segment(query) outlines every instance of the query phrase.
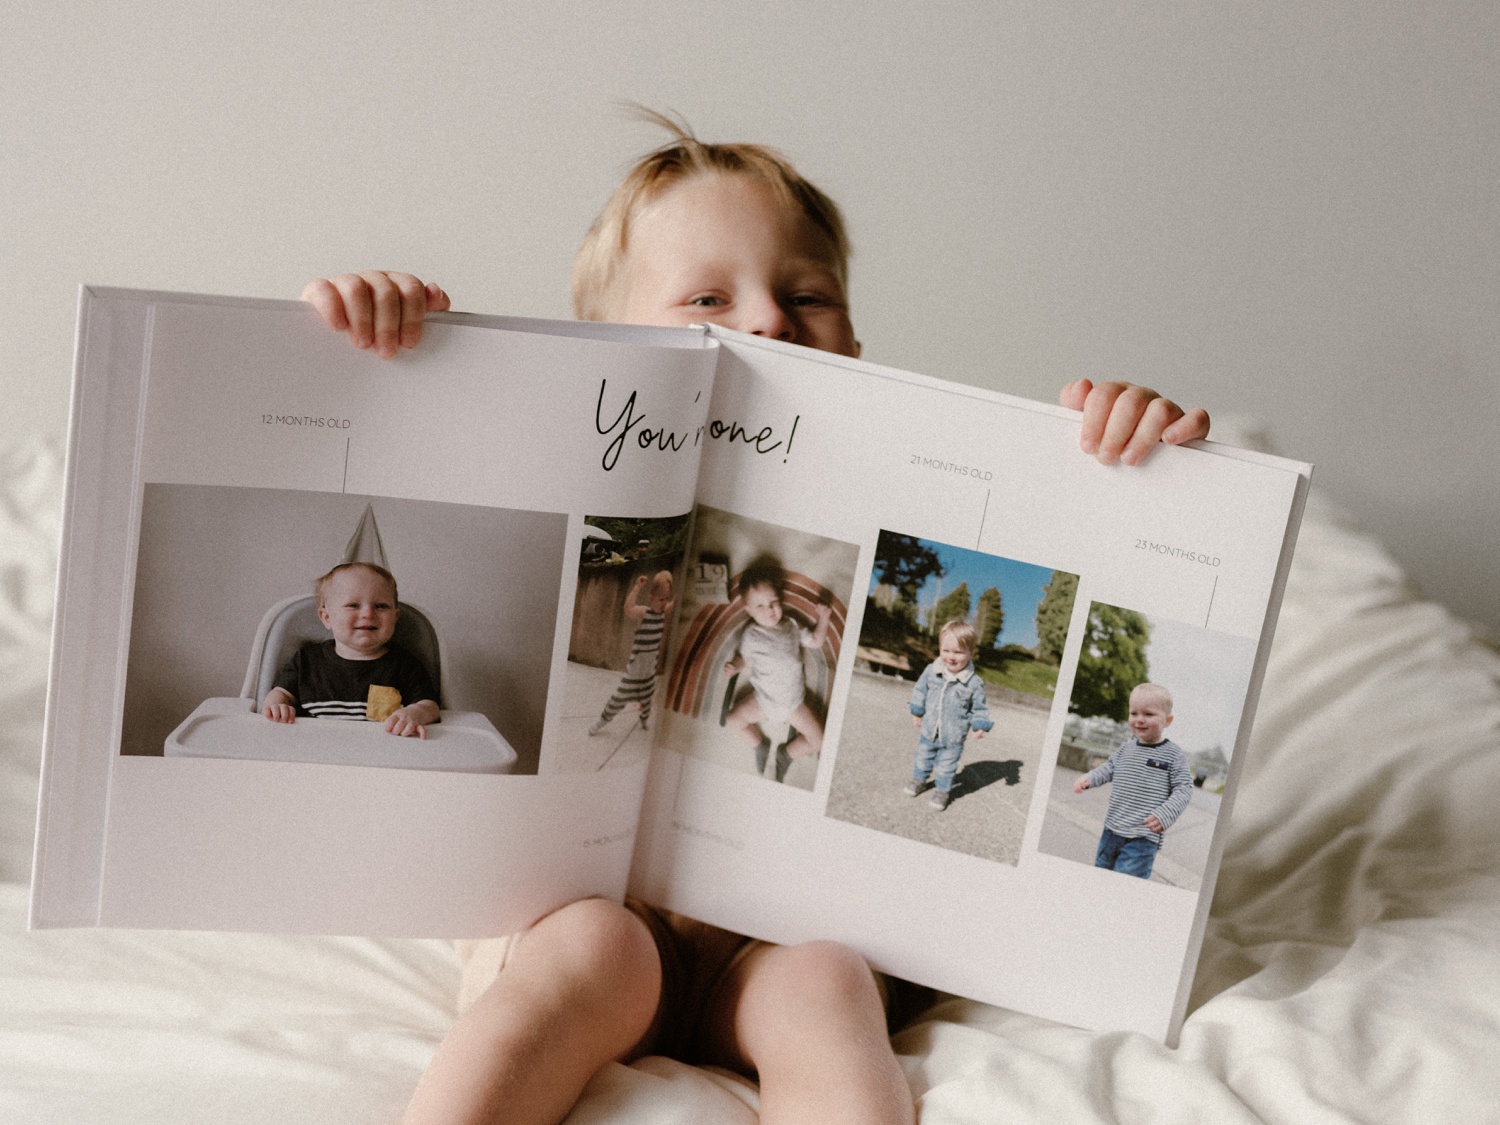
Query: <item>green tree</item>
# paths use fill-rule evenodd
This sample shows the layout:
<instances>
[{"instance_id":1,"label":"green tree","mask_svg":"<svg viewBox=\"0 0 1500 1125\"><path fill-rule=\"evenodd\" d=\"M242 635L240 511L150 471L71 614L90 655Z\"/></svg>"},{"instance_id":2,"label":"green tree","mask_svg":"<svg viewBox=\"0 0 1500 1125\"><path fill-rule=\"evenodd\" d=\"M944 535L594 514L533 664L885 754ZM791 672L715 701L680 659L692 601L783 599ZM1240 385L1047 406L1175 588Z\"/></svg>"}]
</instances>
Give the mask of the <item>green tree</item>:
<instances>
[{"instance_id":1,"label":"green tree","mask_svg":"<svg viewBox=\"0 0 1500 1125\"><path fill-rule=\"evenodd\" d=\"M940 598L935 607L931 626L934 634L938 633L948 620L967 618L971 607L971 598L966 582L961 582L957 588Z\"/></svg>"},{"instance_id":2,"label":"green tree","mask_svg":"<svg viewBox=\"0 0 1500 1125\"><path fill-rule=\"evenodd\" d=\"M1149 624L1141 613L1093 602L1089 615L1070 702L1070 711L1081 716L1101 716L1123 722L1128 717L1129 695L1134 686L1149 680L1147 650L1150 638Z\"/></svg>"},{"instance_id":3,"label":"green tree","mask_svg":"<svg viewBox=\"0 0 1500 1125\"><path fill-rule=\"evenodd\" d=\"M1055 570L1036 611L1035 625L1038 638L1037 653L1038 659L1053 666L1060 664L1074 607L1078 580L1077 575Z\"/></svg>"},{"instance_id":4,"label":"green tree","mask_svg":"<svg viewBox=\"0 0 1500 1125\"><path fill-rule=\"evenodd\" d=\"M980 652L988 652L993 649L997 639L1003 628L1004 618L1002 596L997 587L990 587L982 592L978 601L974 624L978 635L978 647Z\"/></svg>"},{"instance_id":5,"label":"green tree","mask_svg":"<svg viewBox=\"0 0 1500 1125\"><path fill-rule=\"evenodd\" d=\"M947 572L935 550L915 537L882 531L878 537L873 568L876 578L897 590L901 600L909 605L915 605L917 590L931 576L941 577Z\"/></svg>"}]
</instances>

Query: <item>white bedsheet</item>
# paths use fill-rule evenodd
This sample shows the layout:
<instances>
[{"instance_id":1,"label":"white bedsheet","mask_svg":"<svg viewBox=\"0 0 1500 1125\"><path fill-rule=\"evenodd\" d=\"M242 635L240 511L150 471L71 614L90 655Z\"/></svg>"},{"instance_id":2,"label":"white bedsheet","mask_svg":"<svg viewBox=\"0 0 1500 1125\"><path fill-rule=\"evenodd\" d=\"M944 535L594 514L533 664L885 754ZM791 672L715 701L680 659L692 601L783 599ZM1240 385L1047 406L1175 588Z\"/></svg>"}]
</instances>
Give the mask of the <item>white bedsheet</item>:
<instances>
[{"instance_id":1,"label":"white bedsheet","mask_svg":"<svg viewBox=\"0 0 1500 1125\"><path fill-rule=\"evenodd\" d=\"M1257 723L1252 769L1239 795L1190 1017L1175 1051L1133 1035L1095 1035L958 999L946 1002L895 1038L926 1125L990 1122L1462 1122L1500 1120L1500 836L1500 662L1442 610L1417 599L1388 555L1317 504L1304 527ZM42 445L0 446L0 926L0 1123L320 1123L392 1123L450 1019L458 966L447 943L120 931L23 932L59 497L57 453ZM601 1073L570 1118L571 1125L754 1122L755 1090L734 1078L655 1059ZM1101 933L1100 958L1122 959Z\"/></svg>"}]
</instances>

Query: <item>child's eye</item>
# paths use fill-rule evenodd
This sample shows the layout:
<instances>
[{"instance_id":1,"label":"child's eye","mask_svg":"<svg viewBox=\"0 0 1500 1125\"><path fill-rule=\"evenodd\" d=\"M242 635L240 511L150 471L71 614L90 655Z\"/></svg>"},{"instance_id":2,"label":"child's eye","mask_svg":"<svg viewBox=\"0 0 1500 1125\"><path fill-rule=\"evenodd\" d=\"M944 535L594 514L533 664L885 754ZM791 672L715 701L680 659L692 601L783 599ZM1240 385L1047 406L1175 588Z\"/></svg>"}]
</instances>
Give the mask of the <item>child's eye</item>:
<instances>
[{"instance_id":1,"label":"child's eye","mask_svg":"<svg viewBox=\"0 0 1500 1125\"><path fill-rule=\"evenodd\" d=\"M711 294L704 294L692 298L686 303L691 306L704 307L720 307L728 303L722 297Z\"/></svg>"}]
</instances>

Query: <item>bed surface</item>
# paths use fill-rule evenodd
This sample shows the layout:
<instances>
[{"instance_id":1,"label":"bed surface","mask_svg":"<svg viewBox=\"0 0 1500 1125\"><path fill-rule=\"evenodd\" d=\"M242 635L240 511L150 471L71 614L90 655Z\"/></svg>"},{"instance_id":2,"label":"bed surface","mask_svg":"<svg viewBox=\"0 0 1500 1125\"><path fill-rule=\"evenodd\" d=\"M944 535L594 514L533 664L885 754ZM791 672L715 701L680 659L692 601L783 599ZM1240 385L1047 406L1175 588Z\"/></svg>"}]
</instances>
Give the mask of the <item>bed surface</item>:
<instances>
[{"instance_id":1,"label":"bed surface","mask_svg":"<svg viewBox=\"0 0 1500 1125\"><path fill-rule=\"evenodd\" d=\"M1418 598L1387 554L1315 497L1303 526L1195 985L1193 1007L1176 1050L1133 1035L1092 1034L963 1000L948 1000L895 1038L925 1125L1005 1121L1285 1123L1500 1120L1500 858L1500 661L1447 612ZM0 1122L361 1125L394 1121L452 1016L458 964L448 942L119 931L24 932L60 499L61 458L56 448L37 442L0 445L0 952ZM755 1122L755 1092L747 1082L658 1059L600 1073L569 1123ZM1116 956L1102 933L1100 956Z\"/></svg>"}]
</instances>

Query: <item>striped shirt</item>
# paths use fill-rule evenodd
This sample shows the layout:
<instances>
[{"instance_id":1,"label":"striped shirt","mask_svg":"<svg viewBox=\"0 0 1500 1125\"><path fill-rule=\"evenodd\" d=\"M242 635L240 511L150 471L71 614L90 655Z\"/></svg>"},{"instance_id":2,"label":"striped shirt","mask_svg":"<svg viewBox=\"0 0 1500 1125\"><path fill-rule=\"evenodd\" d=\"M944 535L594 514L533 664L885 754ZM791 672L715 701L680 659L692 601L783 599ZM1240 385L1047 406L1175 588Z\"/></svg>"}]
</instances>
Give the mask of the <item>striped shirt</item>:
<instances>
[{"instance_id":1,"label":"striped shirt","mask_svg":"<svg viewBox=\"0 0 1500 1125\"><path fill-rule=\"evenodd\" d=\"M1118 835L1131 838L1148 838L1160 846L1163 834L1153 832L1144 825L1144 817L1153 814L1161 821L1164 830L1171 827L1191 801L1193 780L1185 752L1169 738L1149 747L1132 738L1121 746L1111 757L1088 775L1090 788L1113 782L1104 826Z\"/></svg>"},{"instance_id":2,"label":"striped shirt","mask_svg":"<svg viewBox=\"0 0 1500 1125\"><path fill-rule=\"evenodd\" d=\"M275 685L293 695L299 717L317 717L365 721L370 687L377 685L394 689L399 698L398 707L425 700L436 702L438 693L427 670L416 657L397 644L390 644L385 654L373 660L349 660L336 654L334 640L308 642L301 646L278 675Z\"/></svg>"}]
</instances>

